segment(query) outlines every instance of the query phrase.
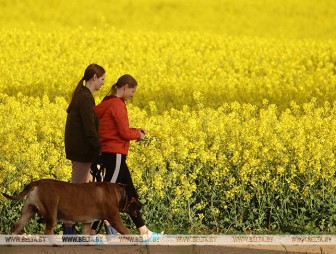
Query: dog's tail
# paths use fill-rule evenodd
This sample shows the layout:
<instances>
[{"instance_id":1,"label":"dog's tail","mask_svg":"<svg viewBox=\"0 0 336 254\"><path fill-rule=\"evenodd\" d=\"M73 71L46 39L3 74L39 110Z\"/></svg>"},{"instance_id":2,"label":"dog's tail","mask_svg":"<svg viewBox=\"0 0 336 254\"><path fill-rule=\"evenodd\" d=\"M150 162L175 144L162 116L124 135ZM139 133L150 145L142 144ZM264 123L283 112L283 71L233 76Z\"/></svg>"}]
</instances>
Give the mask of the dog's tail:
<instances>
[{"instance_id":1,"label":"dog's tail","mask_svg":"<svg viewBox=\"0 0 336 254\"><path fill-rule=\"evenodd\" d=\"M1 193L4 194L2 195L9 199L17 201L23 199L33 188L37 187L38 183L38 181L33 181L35 182L32 182L26 186L25 187L23 191L17 195L11 196L5 193Z\"/></svg>"}]
</instances>

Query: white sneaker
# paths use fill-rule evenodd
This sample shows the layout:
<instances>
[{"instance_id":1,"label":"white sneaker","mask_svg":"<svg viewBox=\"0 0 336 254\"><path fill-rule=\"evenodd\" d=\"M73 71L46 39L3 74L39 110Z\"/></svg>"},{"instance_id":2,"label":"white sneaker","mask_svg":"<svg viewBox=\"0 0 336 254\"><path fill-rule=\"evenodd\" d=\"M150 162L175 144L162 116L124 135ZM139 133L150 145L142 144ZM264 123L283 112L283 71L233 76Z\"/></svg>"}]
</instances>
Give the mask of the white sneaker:
<instances>
[{"instance_id":1,"label":"white sneaker","mask_svg":"<svg viewBox=\"0 0 336 254\"><path fill-rule=\"evenodd\" d=\"M158 240L164 235L164 231L163 231L160 233L152 232L151 231L147 232L148 233L142 235L143 239L141 242L153 242Z\"/></svg>"}]
</instances>

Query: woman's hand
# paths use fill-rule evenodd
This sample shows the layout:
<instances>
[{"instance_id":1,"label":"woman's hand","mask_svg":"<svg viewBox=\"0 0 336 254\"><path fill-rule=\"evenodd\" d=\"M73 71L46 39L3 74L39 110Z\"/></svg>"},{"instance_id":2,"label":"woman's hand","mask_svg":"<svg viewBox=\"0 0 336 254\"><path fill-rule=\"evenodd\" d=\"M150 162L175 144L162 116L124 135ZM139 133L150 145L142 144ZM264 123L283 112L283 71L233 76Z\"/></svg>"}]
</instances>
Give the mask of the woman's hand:
<instances>
[{"instance_id":1,"label":"woman's hand","mask_svg":"<svg viewBox=\"0 0 336 254\"><path fill-rule=\"evenodd\" d=\"M144 139L146 134L148 133L146 129L141 128L137 128L137 129L140 133L140 139Z\"/></svg>"}]
</instances>

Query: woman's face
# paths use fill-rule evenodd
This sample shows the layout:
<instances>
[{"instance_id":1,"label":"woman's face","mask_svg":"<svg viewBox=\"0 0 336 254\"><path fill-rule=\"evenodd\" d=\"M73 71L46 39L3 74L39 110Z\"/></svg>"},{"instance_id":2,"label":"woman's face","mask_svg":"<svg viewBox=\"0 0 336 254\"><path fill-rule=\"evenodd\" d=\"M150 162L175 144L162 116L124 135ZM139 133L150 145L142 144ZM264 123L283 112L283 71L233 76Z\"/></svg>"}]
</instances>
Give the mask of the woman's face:
<instances>
[{"instance_id":1,"label":"woman's face","mask_svg":"<svg viewBox=\"0 0 336 254\"><path fill-rule=\"evenodd\" d=\"M132 87L134 88L129 87L129 86L127 83L124 87L125 90L123 95L123 99L126 101L131 98L132 98L135 92L137 87Z\"/></svg>"}]
</instances>

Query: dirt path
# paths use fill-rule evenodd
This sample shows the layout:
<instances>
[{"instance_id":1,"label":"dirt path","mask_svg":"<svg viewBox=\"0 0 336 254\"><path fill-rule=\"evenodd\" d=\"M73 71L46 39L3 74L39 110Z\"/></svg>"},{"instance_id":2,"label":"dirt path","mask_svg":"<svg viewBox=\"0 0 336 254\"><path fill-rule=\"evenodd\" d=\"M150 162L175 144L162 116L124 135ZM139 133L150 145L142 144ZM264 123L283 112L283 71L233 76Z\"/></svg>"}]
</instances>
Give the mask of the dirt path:
<instances>
[{"instance_id":1,"label":"dirt path","mask_svg":"<svg viewBox=\"0 0 336 254\"><path fill-rule=\"evenodd\" d=\"M181 246L152 246L148 245L122 246L64 246L60 247L42 246L0 246L0 254L16 254L20 253L27 254L92 254L102 254L106 253L121 254L225 254L300 254L336 254L336 246L332 245L316 246L292 246L280 246L276 245L270 246L255 246L251 245L247 246L199 246L195 245Z\"/></svg>"}]
</instances>

